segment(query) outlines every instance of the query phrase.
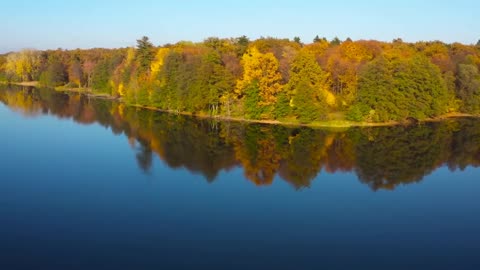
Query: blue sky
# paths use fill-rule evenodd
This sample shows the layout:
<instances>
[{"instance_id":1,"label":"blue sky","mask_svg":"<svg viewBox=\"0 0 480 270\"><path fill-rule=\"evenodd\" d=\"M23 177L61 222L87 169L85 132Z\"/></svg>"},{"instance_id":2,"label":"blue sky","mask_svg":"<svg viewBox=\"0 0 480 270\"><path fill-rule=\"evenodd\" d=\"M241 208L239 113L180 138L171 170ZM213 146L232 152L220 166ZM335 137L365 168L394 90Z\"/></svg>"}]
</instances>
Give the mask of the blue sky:
<instances>
[{"instance_id":1,"label":"blue sky","mask_svg":"<svg viewBox=\"0 0 480 270\"><path fill-rule=\"evenodd\" d=\"M245 35L253 39L263 36L290 38L298 35L304 42L310 42L316 34L330 39L336 36L340 38L390 40L400 37L407 41L429 40L456 41L468 44L475 43L480 39L480 17L476 12L480 11L480 0L400 0L396 1L382 0L361 1L347 0L342 1L298 0L293 1L273 0L217 0L178 0L174 1L134 0L82 0L78 1L56 0L1 0L0 31L2 38L0 44L0 52L25 48L49 49L62 48L120 47L135 45L135 40L146 34L157 45L185 40L200 41L209 36L230 37Z\"/></svg>"}]
</instances>

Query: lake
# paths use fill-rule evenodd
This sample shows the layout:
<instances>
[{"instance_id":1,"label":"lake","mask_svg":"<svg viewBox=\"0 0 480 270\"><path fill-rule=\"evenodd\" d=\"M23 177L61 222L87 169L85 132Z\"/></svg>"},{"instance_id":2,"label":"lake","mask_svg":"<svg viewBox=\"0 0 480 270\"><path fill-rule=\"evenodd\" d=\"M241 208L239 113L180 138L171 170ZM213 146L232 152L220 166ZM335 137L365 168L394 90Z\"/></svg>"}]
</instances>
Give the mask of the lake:
<instances>
[{"instance_id":1,"label":"lake","mask_svg":"<svg viewBox=\"0 0 480 270\"><path fill-rule=\"evenodd\" d=\"M0 172L0 269L480 269L480 120L467 118L419 125L332 130L214 121L133 108L116 102L42 89L0 86Z\"/></svg>"}]
</instances>

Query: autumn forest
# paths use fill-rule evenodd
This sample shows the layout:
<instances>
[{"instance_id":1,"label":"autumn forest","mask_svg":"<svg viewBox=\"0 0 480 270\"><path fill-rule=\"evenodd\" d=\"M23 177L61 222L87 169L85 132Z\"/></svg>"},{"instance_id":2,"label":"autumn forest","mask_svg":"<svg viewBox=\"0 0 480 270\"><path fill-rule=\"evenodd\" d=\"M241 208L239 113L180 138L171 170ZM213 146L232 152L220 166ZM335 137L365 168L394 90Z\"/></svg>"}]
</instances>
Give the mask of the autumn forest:
<instances>
[{"instance_id":1,"label":"autumn forest","mask_svg":"<svg viewBox=\"0 0 480 270\"><path fill-rule=\"evenodd\" d=\"M146 36L138 40L136 47L115 49L37 50L24 50L0 56L0 80L8 83L35 81L41 86L67 90L71 89L118 98L126 104L176 112L243 119L270 120L292 123L315 123L321 121L394 122L410 119L429 119L450 114L480 115L480 45L446 44L439 41L408 43L398 39L388 42L369 40L329 40L316 36L312 43L307 44L298 39L261 38L254 41L244 36L230 39L208 38L199 43L181 42L156 47Z\"/></svg>"}]
</instances>

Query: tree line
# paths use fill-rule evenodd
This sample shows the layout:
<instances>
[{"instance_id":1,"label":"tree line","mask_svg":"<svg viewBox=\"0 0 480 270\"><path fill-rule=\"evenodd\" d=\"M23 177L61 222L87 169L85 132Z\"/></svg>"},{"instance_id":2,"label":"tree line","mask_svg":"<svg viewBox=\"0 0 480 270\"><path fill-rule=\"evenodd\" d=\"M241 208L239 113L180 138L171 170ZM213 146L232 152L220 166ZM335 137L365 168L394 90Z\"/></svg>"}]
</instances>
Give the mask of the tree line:
<instances>
[{"instance_id":1,"label":"tree line","mask_svg":"<svg viewBox=\"0 0 480 270\"><path fill-rule=\"evenodd\" d=\"M13 82L28 81L38 81L41 86L79 88L120 98L126 103L176 112L186 112L195 114L306 123L325 120L347 119L354 121L378 122L401 121L411 118L420 119L432 118L449 113L480 114L480 45L448 44L439 41L408 43L396 38L391 43L372 40L342 41L337 38L330 41L316 36L312 43L305 44L298 38L293 39L263 38L253 40L243 37L224 39L212 37L198 43L184 41L160 46L153 45L147 36L139 39L136 47L114 49L62 50L24 50L0 56L0 80Z\"/></svg>"}]
</instances>

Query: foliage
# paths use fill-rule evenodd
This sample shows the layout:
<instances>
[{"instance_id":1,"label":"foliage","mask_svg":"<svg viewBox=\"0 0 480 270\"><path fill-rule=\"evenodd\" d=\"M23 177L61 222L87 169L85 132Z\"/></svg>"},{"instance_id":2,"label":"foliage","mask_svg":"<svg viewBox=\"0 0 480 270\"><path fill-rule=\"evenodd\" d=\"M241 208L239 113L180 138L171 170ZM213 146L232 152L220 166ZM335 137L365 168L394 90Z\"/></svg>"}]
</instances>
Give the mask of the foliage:
<instances>
[{"instance_id":1,"label":"foliage","mask_svg":"<svg viewBox=\"0 0 480 270\"><path fill-rule=\"evenodd\" d=\"M63 85L67 82L68 76L68 75L64 66L60 61L56 60L52 60L49 64L47 70L44 71L41 75L39 80L41 85L49 87L54 87Z\"/></svg>"},{"instance_id":2,"label":"foliage","mask_svg":"<svg viewBox=\"0 0 480 270\"><path fill-rule=\"evenodd\" d=\"M281 76L278 69L279 67L278 61L272 53L262 53L255 47L248 50L242 58L242 63L244 70L243 77L237 81L236 90L237 95L241 98L246 94L246 90L255 80L258 85L258 94L260 98L257 105L264 108L273 106L276 101L276 96L281 88L280 80L281 82ZM266 117L271 117L270 115L266 115Z\"/></svg>"},{"instance_id":3,"label":"foliage","mask_svg":"<svg viewBox=\"0 0 480 270\"><path fill-rule=\"evenodd\" d=\"M7 55L5 66L5 70L9 77L16 81L30 81L38 79L40 67L40 52L35 50L25 49L17 53L11 53Z\"/></svg>"},{"instance_id":4,"label":"foliage","mask_svg":"<svg viewBox=\"0 0 480 270\"><path fill-rule=\"evenodd\" d=\"M323 95L318 95L318 93L311 83L305 79L299 82L296 89L296 93L292 101L294 108L295 115L299 119L301 123L309 123L316 120L320 120L326 118L327 104L325 99Z\"/></svg>"},{"instance_id":5,"label":"foliage","mask_svg":"<svg viewBox=\"0 0 480 270\"><path fill-rule=\"evenodd\" d=\"M254 80L244 89L245 93L245 110L244 108L245 113L245 117L248 119L260 119L264 110L262 106L260 106L261 101L259 84L258 81Z\"/></svg>"},{"instance_id":6,"label":"foliage","mask_svg":"<svg viewBox=\"0 0 480 270\"><path fill-rule=\"evenodd\" d=\"M412 58L395 60L390 61L383 57L377 59L367 65L360 75L359 84L358 95L356 103L349 112L350 119L355 120L363 119L367 121L380 122L392 120L403 120L409 117L420 119L431 117L447 112L448 108L448 90L444 81L438 68L432 64L425 57L417 56Z\"/></svg>"},{"instance_id":7,"label":"foliage","mask_svg":"<svg viewBox=\"0 0 480 270\"><path fill-rule=\"evenodd\" d=\"M458 67L458 75L457 79L458 91L458 96L463 102L462 110L465 112L476 113L480 113L480 74L477 66L469 64L460 64Z\"/></svg>"},{"instance_id":8,"label":"foliage","mask_svg":"<svg viewBox=\"0 0 480 270\"><path fill-rule=\"evenodd\" d=\"M284 118L288 116L292 113L292 109L290 105L290 99L286 91L281 91L278 96L277 99L274 110L274 115L275 119L280 119Z\"/></svg>"},{"instance_id":9,"label":"foliage","mask_svg":"<svg viewBox=\"0 0 480 270\"><path fill-rule=\"evenodd\" d=\"M139 73L149 73L150 71L150 66L153 61L155 58L155 53L153 44L150 42L148 37L144 36L141 39L137 40L137 45L136 60L138 63Z\"/></svg>"},{"instance_id":10,"label":"foliage","mask_svg":"<svg viewBox=\"0 0 480 270\"><path fill-rule=\"evenodd\" d=\"M209 37L202 42L194 43L185 41L157 47L146 36L139 39L136 47L115 49L64 50L60 49L43 51L27 50L0 55L0 80L15 82L28 81L37 81L46 86L78 87L122 98L123 102L166 110L216 116L243 117L254 119L278 119L288 121L295 118L304 123L322 119L329 115L340 118L344 116L351 121L381 122L394 120L401 121L410 117L420 119L433 118L443 114L461 112L480 115L480 51L477 46L457 43L446 44L439 41L408 43L400 39L389 42L366 40L353 41L348 38L343 42L337 38L329 42L317 35L312 44L303 44L298 37L293 40L264 37L251 41L245 36L230 38Z\"/></svg>"}]
</instances>

